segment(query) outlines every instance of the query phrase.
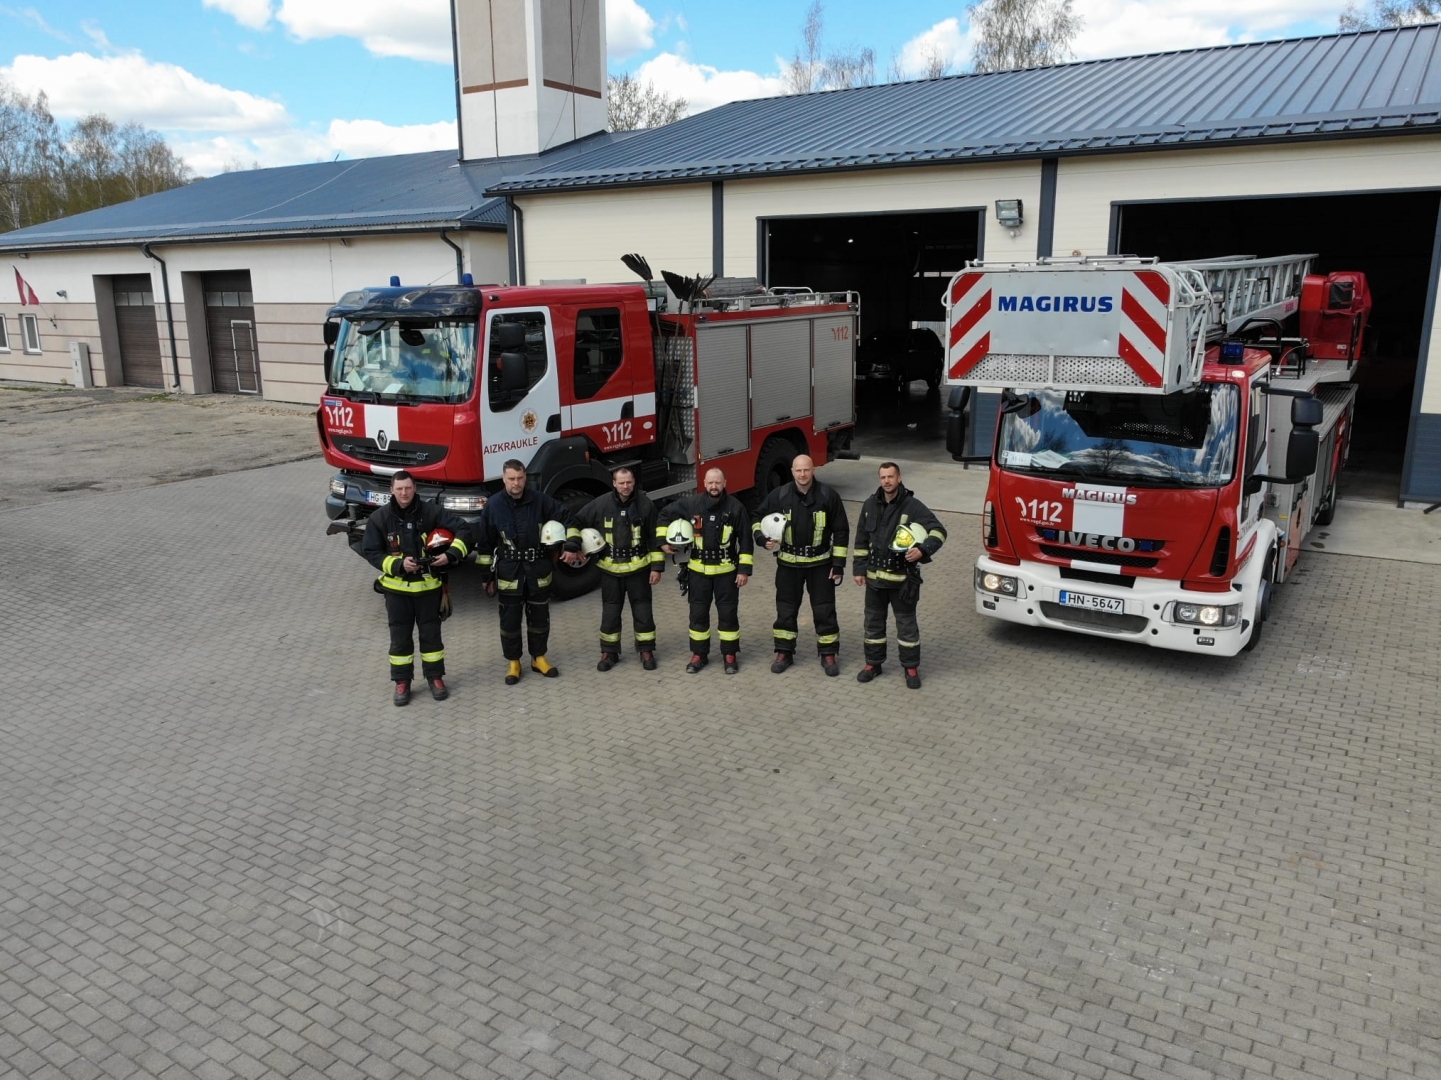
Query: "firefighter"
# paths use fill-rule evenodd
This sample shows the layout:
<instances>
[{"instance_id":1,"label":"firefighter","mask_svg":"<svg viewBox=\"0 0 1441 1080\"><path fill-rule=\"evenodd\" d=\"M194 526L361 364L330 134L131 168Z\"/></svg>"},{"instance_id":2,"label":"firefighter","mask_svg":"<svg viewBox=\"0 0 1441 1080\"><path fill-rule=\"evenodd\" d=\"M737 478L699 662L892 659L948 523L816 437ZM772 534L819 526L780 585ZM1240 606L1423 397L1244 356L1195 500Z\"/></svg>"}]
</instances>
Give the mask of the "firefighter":
<instances>
[{"instance_id":1,"label":"firefighter","mask_svg":"<svg viewBox=\"0 0 1441 1080\"><path fill-rule=\"evenodd\" d=\"M856 585L865 587L864 641L865 663L856 680L865 684L880 675L887 656L887 607L895 612L899 659L905 670L906 686L920 690L920 638L916 614L921 582L919 564L931 561L948 535L936 516L902 484L900 469L895 462L883 462L878 469L879 487L863 505L855 534L853 572Z\"/></svg>"},{"instance_id":2,"label":"firefighter","mask_svg":"<svg viewBox=\"0 0 1441 1080\"><path fill-rule=\"evenodd\" d=\"M373 512L368 519L362 543L362 555L381 572L374 588L384 596L391 637L389 662L394 704L402 707L410 702L414 655L412 627L418 630L423 675L435 700L444 700L449 694L444 682L444 650L441 633L442 580L432 572L458 564L470 550L462 537L467 524L455 514L436 503L419 499L412 475L402 469L391 476L391 501ZM446 530L454 538L442 547ZM442 543L430 545L432 537Z\"/></svg>"},{"instance_id":3,"label":"firefighter","mask_svg":"<svg viewBox=\"0 0 1441 1080\"><path fill-rule=\"evenodd\" d=\"M704 491L687 497L666 508L666 524L678 519L691 520L695 534L687 568L682 570L682 587L689 592L691 658L686 667L687 673L698 673L707 665L711 642L710 609L713 601L717 612L717 627L726 674L737 674L740 637L738 615L739 589L746 585L753 567L753 542L748 513L739 501L726 492L726 476L720 468L712 468L704 475ZM656 534L664 541L667 526L659 526ZM662 550L669 554L675 550L670 544L662 544Z\"/></svg>"},{"instance_id":4,"label":"firefighter","mask_svg":"<svg viewBox=\"0 0 1441 1080\"><path fill-rule=\"evenodd\" d=\"M612 472L613 491L596 498L576 515L581 525L598 531L605 545L600 554L602 609L598 671L607 671L619 663L623 607L628 597L630 601L635 643L644 670L656 670L657 664L654 653L656 637L651 588L660 582L665 562L657 535L657 510L645 493L638 490L633 470L622 465Z\"/></svg>"},{"instance_id":5,"label":"firefighter","mask_svg":"<svg viewBox=\"0 0 1441 1080\"><path fill-rule=\"evenodd\" d=\"M554 569L546 542L553 539L564 546L559 558L571 566L582 562L579 527L573 514L559 501L545 493L528 489L525 465L512 458L503 463L503 491L488 499L483 515L475 527L477 559L488 595L497 595L502 651L507 663L505 683L513 686L521 680L522 616L524 620L532 670L550 679L559 676L559 670L547 658L550 624L549 599ZM559 522L563 531L556 537L542 536L548 523Z\"/></svg>"},{"instance_id":6,"label":"firefighter","mask_svg":"<svg viewBox=\"0 0 1441 1080\"><path fill-rule=\"evenodd\" d=\"M838 676L839 623L836 610L835 587L843 580L849 540L849 522L842 500L832 488L814 478L814 462L808 455L800 454L791 461L793 481L770 492L758 506L755 539L776 555L776 620L773 628L775 655L770 671L781 674L793 663L797 640L797 621L803 594L809 592L819 657L826 676Z\"/></svg>"}]
</instances>

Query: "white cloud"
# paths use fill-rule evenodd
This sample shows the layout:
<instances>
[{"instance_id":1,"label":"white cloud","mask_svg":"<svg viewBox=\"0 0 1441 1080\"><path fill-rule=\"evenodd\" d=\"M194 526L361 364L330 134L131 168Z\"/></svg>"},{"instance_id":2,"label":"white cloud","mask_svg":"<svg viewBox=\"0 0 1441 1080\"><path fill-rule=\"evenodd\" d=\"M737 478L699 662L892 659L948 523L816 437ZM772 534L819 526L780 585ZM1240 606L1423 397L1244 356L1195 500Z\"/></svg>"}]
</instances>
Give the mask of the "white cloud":
<instances>
[{"instance_id":1,"label":"white cloud","mask_svg":"<svg viewBox=\"0 0 1441 1080\"><path fill-rule=\"evenodd\" d=\"M205 7L219 10L232 16L238 23L249 28L258 30L263 29L269 24L273 11L271 0L202 0Z\"/></svg>"},{"instance_id":2,"label":"white cloud","mask_svg":"<svg viewBox=\"0 0 1441 1080\"><path fill-rule=\"evenodd\" d=\"M612 61L621 61L637 53L653 47L656 21L636 0L607 0L606 13L606 33L608 58Z\"/></svg>"},{"instance_id":3,"label":"white cloud","mask_svg":"<svg viewBox=\"0 0 1441 1080\"><path fill-rule=\"evenodd\" d=\"M274 17L296 38L303 40L341 36L358 38L373 55L400 57L449 65L453 63L450 15L448 0L350 0L340 3L335 0L283 0ZM242 0L226 0L236 4Z\"/></svg>"},{"instance_id":4,"label":"white cloud","mask_svg":"<svg viewBox=\"0 0 1441 1080\"><path fill-rule=\"evenodd\" d=\"M134 121L161 130L231 132L277 129L291 123L285 107L277 102L208 82L176 65L148 60L138 54L98 57L81 52L54 58L26 55L16 56L10 68L0 68L0 74L28 95L46 91L52 113L65 120L101 111L118 122Z\"/></svg>"},{"instance_id":5,"label":"white cloud","mask_svg":"<svg viewBox=\"0 0 1441 1080\"><path fill-rule=\"evenodd\" d=\"M331 122L328 133L328 144L347 157L358 157L378 156L458 148L456 124L453 120L427 124L391 125L375 120L362 119L358 120L335 120Z\"/></svg>"},{"instance_id":6,"label":"white cloud","mask_svg":"<svg viewBox=\"0 0 1441 1080\"><path fill-rule=\"evenodd\" d=\"M902 75L908 78L919 78L926 76L932 57L947 64L949 73L958 73L968 66L973 48L969 31L962 32L957 18L951 16L905 42L895 60Z\"/></svg>"},{"instance_id":7,"label":"white cloud","mask_svg":"<svg viewBox=\"0 0 1441 1080\"><path fill-rule=\"evenodd\" d=\"M650 82L669 95L683 97L689 104L689 114L694 114L732 101L780 95L785 85L779 74L768 76L746 70L722 71L710 66L692 63L672 53L663 53L640 65L633 74L641 83Z\"/></svg>"}]
</instances>

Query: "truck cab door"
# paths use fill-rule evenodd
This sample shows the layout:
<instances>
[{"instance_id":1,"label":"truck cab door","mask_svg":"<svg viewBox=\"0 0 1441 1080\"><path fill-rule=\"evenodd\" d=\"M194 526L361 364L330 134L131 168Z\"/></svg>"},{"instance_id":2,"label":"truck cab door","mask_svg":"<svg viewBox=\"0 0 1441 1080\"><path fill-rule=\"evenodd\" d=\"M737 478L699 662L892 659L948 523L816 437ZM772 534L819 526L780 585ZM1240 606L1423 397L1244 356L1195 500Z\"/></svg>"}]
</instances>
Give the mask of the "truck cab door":
<instances>
[{"instance_id":1,"label":"truck cab door","mask_svg":"<svg viewBox=\"0 0 1441 1080\"><path fill-rule=\"evenodd\" d=\"M483 323L484 373L481 384L481 430L483 475L487 480L500 477L504 460L515 458L528 463L543 443L561 436L559 381L552 315L546 306L524 308L488 309Z\"/></svg>"}]
</instances>

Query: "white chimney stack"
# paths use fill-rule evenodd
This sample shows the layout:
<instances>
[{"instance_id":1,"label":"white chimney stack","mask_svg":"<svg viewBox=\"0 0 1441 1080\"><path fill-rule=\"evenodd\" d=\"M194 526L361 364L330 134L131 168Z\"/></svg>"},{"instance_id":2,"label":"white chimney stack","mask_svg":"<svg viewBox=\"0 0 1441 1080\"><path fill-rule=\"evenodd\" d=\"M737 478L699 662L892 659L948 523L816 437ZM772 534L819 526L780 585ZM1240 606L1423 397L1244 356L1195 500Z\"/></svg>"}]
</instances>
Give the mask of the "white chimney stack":
<instances>
[{"instance_id":1,"label":"white chimney stack","mask_svg":"<svg viewBox=\"0 0 1441 1080\"><path fill-rule=\"evenodd\" d=\"M603 0L451 0L458 86L461 159L468 160L537 153L605 129L607 121L606 54Z\"/></svg>"}]
</instances>

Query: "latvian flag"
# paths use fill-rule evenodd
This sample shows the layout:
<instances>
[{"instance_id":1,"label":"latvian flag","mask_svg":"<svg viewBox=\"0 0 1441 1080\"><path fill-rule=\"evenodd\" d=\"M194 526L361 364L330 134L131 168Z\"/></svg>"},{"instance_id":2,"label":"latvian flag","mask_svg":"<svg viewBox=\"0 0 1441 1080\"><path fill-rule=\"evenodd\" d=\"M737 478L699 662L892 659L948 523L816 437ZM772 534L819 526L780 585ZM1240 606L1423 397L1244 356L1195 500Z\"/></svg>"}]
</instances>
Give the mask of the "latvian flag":
<instances>
[{"instance_id":1,"label":"latvian flag","mask_svg":"<svg viewBox=\"0 0 1441 1080\"><path fill-rule=\"evenodd\" d=\"M24 306L33 305L40 306L40 301L34 291L23 278L18 269L12 266L15 276L20 305Z\"/></svg>"}]
</instances>

